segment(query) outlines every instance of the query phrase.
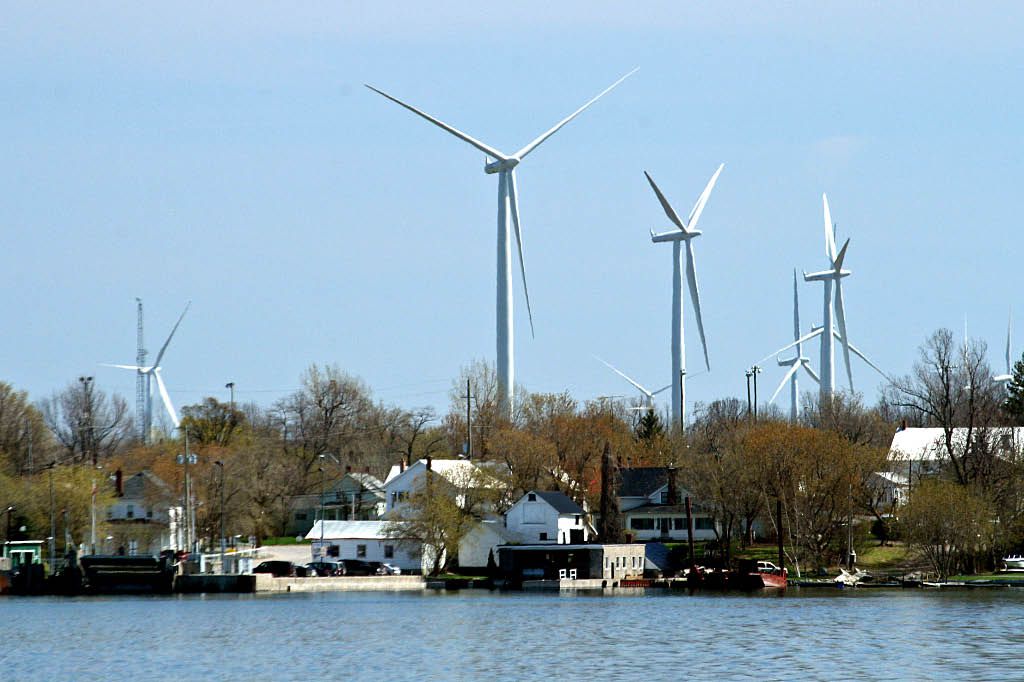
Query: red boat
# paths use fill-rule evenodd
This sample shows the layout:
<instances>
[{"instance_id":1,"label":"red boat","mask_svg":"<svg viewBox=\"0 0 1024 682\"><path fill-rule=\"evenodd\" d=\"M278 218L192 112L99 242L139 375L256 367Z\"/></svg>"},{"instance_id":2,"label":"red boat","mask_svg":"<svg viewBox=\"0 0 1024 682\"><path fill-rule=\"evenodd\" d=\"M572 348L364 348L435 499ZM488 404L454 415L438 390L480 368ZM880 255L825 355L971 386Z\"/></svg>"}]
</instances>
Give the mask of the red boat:
<instances>
[{"instance_id":1,"label":"red boat","mask_svg":"<svg viewBox=\"0 0 1024 682\"><path fill-rule=\"evenodd\" d=\"M780 568L771 562L765 561L758 561L756 569L750 576L755 585L758 578L761 582L761 588L766 589L777 589L786 590L788 579L788 574L786 568Z\"/></svg>"}]
</instances>

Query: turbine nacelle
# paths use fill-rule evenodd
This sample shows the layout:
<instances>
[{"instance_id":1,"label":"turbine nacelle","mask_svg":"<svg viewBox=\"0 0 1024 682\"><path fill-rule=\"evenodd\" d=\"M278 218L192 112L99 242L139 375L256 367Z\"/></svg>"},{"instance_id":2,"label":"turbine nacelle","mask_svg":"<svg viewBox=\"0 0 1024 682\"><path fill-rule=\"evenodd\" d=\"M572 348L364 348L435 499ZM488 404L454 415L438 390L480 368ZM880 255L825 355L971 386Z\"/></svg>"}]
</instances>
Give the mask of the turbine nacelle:
<instances>
[{"instance_id":1,"label":"turbine nacelle","mask_svg":"<svg viewBox=\"0 0 1024 682\"><path fill-rule=\"evenodd\" d=\"M687 241L702 234L701 230L692 230L688 231L676 230L672 230L661 233L656 233L651 229L651 234L652 242L657 243L683 241Z\"/></svg>"},{"instance_id":2,"label":"turbine nacelle","mask_svg":"<svg viewBox=\"0 0 1024 682\"><path fill-rule=\"evenodd\" d=\"M852 271L841 269L840 270L833 269L829 270L811 273L804 272L803 277L806 282L817 281L835 280L850 276Z\"/></svg>"},{"instance_id":3,"label":"turbine nacelle","mask_svg":"<svg viewBox=\"0 0 1024 682\"><path fill-rule=\"evenodd\" d=\"M519 165L520 159L513 157L502 159L494 161L489 161L485 163L484 170L485 174L494 174L499 172L512 170Z\"/></svg>"}]
</instances>

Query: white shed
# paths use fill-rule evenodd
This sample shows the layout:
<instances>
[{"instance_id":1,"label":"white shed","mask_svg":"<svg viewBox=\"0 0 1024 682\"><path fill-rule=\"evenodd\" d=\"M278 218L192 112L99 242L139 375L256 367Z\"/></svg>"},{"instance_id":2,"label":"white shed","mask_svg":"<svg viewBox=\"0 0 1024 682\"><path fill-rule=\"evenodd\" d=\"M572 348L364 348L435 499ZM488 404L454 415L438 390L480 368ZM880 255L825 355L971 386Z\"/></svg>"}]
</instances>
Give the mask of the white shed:
<instances>
[{"instance_id":1,"label":"white shed","mask_svg":"<svg viewBox=\"0 0 1024 682\"><path fill-rule=\"evenodd\" d=\"M313 560L319 560L322 556L328 559L358 559L363 561L388 563L399 567L404 572L420 572L424 568L421 547L413 541L405 541L399 538L388 537L383 528L390 522L382 521L317 521L305 537L312 542L311 548ZM321 546L321 524L323 524L323 543Z\"/></svg>"}]
</instances>

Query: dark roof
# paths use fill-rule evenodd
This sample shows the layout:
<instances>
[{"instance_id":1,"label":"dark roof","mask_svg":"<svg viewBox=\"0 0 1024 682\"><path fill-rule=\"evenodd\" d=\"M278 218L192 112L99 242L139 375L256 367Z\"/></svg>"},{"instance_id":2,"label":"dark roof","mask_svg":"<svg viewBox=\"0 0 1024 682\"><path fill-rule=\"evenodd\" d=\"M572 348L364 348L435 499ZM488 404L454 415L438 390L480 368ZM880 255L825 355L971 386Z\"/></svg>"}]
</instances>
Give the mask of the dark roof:
<instances>
[{"instance_id":1,"label":"dark roof","mask_svg":"<svg viewBox=\"0 0 1024 682\"><path fill-rule=\"evenodd\" d=\"M583 510L577 503L563 493L555 491L530 491L535 493L539 498L545 501L555 509L560 514L582 514Z\"/></svg>"},{"instance_id":2,"label":"dark roof","mask_svg":"<svg viewBox=\"0 0 1024 682\"><path fill-rule=\"evenodd\" d=\"M686 510L685 504L659 504L649 503L623 511L622 515L637 514L651 515L664 514L685 514ZM691 509L694 514L699 513L711 513L709 508L697 502L692 502Z\"/></svg>"},{"instance_id":3,"label":"dark roof","mask_svg":"<svg viewBox=\"0 0 1024 682\"><path fill-rule=\"evenodd\" d=\"M619 480L618 497L647 497L668 483L668 467L638 467L636 468L620 468L619 473Z\"/></svg>"}]
</instances>

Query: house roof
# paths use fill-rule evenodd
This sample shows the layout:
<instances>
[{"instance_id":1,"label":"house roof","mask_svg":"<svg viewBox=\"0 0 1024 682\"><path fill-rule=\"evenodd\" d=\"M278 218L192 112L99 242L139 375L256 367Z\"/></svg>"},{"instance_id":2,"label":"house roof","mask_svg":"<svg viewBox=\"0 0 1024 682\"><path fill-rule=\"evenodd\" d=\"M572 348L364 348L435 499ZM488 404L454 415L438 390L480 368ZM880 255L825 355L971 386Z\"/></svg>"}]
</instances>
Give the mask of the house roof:
<instances>
[{"instance_id":1,"label":"house roof","mask_svg":"<svg viewBox=\"0 0 1024 682\"><path fill-rule=\"evenodd\" d=\"M160 478L147 469L123 480L123 497L133 499L142 499L149 495L158 498L172 498L174 494L170 487Z\"/></svg>"},{"instance_id":2,"label":"house roof","mask_svg":"<svg viewBox=\"0 0 1024 682\"><path fill-rule=\"evenodd\" d=\"M349 472L346 475L357 482L368 490L383 493L384 483L378 478L369 473L361 472Z\"/></svg>"},{"instance_id":3,"label":"house roof","mask_svg":"<svg viewBox=\"0 0 1024 682\"><path fill-rule=\"evenodd\" d=\"M635 468L621 468L619 472L619 478L618 497L647 497L668 483L668 467L637 467Z\"/></svg>"},{"instance_id":4,"label":"house roof","mask_svg":"<svg viewBox=\"0 0 1024 682\"><path fill-rule=\"evenodd\" d=\"M332 540L349 539L374 539L381 540L390 538L384 531L388 521L329 521L316 521L304 538L308 540L319 540L321 536L321 524L323 524L323 538Z\"/></svg>"},{"instance_id":5,"label":"house roof","mask_svg":"<svg viewBox=\"0 0 1024 682\"><path fill-rule=\"evenodd\" d=\"M626 510L621 513L624 515L649 515L656 516L666 514L686 514L686 504L659 504L649 503ZM697 502L691 502L691 512L694 514L705 514L710 513L709 508Z\"/></svg>"},{"instance_id":6,"label":"house roof","mask_svg":"<svg viewBox=\"0 0 1024 682\"><path fill-rule=\"evenodd\" d=\"M889 453L890 458L913 461L934 461L945 457L945 432L943 428L935 427L933 428L907 428L899 430L894 434ZM1009 449L1020 448L1024 441L1024 427L992 427L972 429L974 433L984 433L993 438L1010 437ZM953 428L952 438L958 446L962 446L968 435L969 429L964 427Z\"/></svg>"},{"instance_id":7,"label":"house roof","mask_svg":"<svg viewBox=\"0 0 1024 682\"><path fill-rule=\"evenodd\" d=\"M460 485L472 481L474 476L482 472L493 478L506 465L489 462L476 462L464 459L431 459L431 471L456 485ZM421 459L400 471L398 466L393 466L388 476L386 486L401 477L415 475L409 473L415 471L421 472L426 468L427 460ZM474 482L480 487L490 487L491 483L485 483L481 486L479 479ZM495 478L494 484L498 483Z\"/></svg>"},{"instance_id":8,"label":"house roof","mask_svg":"<svg viewBox=\"0 0 1024 682\"><path fill-rule=\"evenodd\" d=\"M562 492L554 491L531 491L551 506L560 514L582 514L583 510L578 504Z\"/></svg>"},{"instance_id":9,"label":"house roof","mask_svg":"<svg viewBox=\"0 0 1024 682\"><path fill-rule=\"evenodd\" d=\"M905 474L883 471L874 472L874 475L893 485L900 486L908 486L908 478Z\"/></svg>"}]
</instances>

